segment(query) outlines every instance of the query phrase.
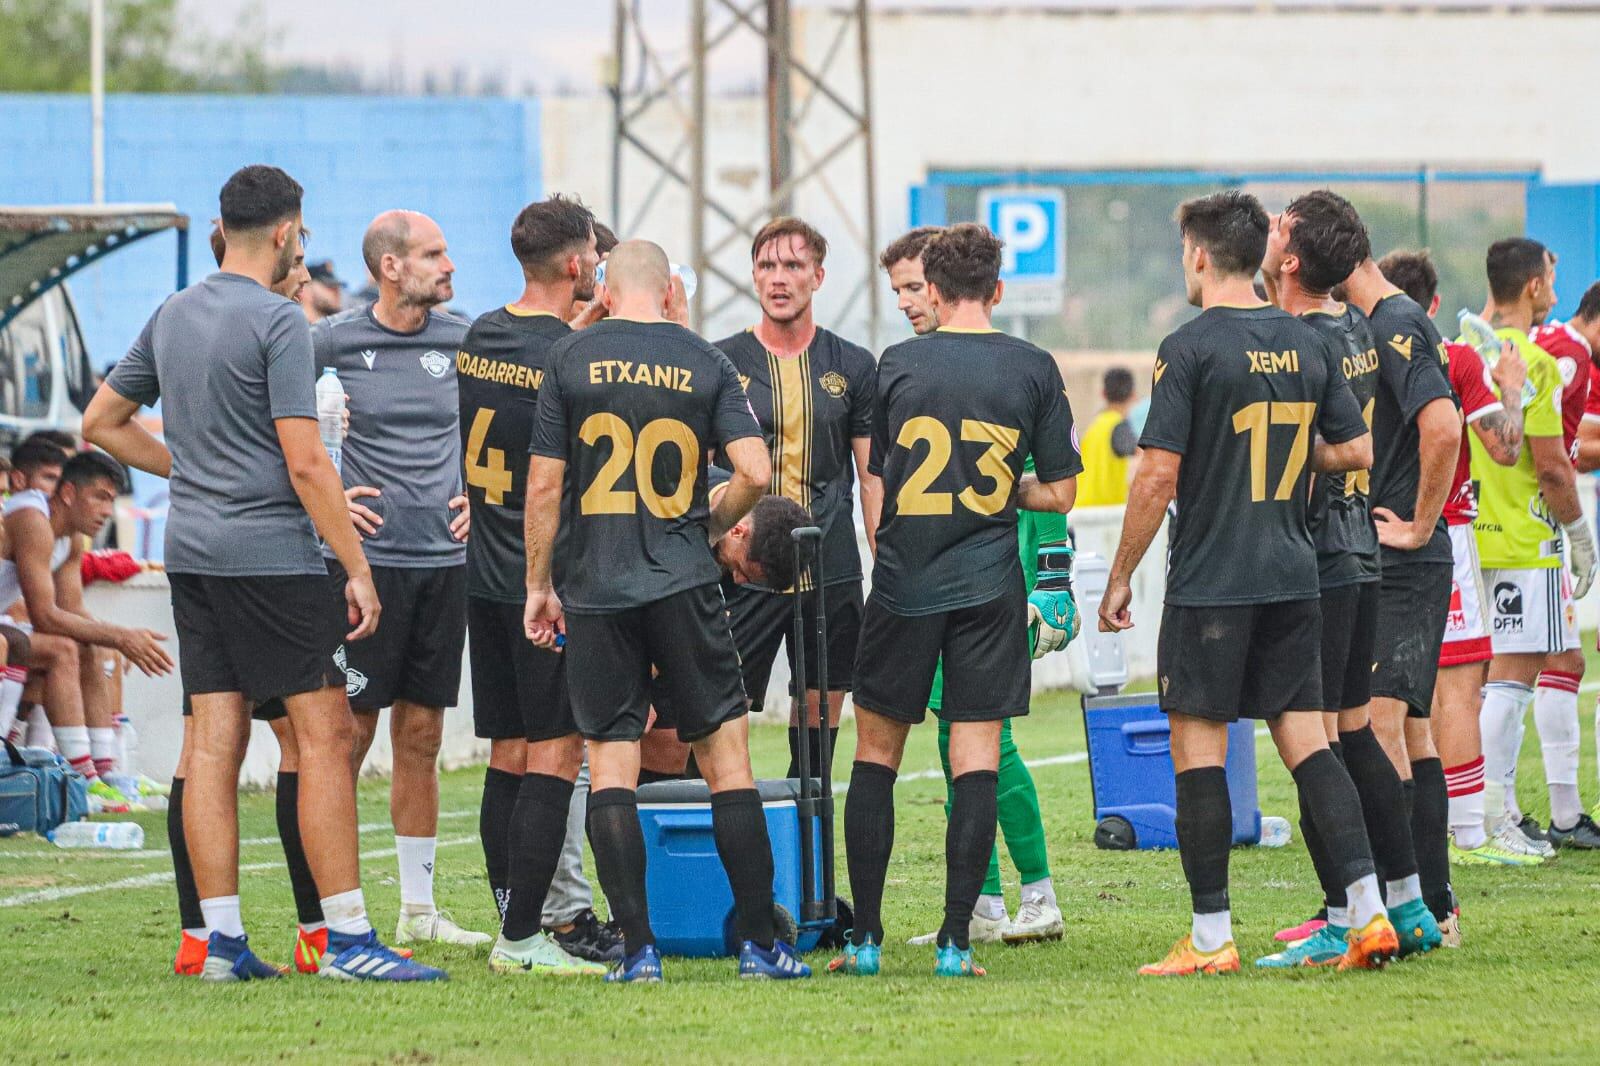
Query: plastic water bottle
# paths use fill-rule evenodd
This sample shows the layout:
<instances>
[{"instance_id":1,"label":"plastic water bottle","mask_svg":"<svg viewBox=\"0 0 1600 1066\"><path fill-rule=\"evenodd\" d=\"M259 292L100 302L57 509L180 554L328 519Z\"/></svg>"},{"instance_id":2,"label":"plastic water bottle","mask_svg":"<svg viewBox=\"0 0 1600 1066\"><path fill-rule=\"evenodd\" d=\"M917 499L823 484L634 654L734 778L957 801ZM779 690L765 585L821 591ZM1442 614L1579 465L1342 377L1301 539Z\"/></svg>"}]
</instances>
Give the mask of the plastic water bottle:
<instances>
[{"instance_id":1,"label":"plastic water bottle","mask_svg":"<svg viewBox=\"0 0 1600 1066\"><path fill-rule=\"evenodd\" d=\"M1261 820L1261 829L1260 846L1275 848L1287 846L1291 839L1291 829L1290 824L1285 818L1274 816L1263 816Z\"/></svg>"},{"instance_id":2,"label":"plastic water bottle","mask_svg":"<svg viewBox=\"0 0 1600 1066\"><path fill-rule=\"evenodd\" d=\"M336 470L341 470L342 462L343 421L345 412L345 394L334 367L326 367L316 384L315 391L320 437L331 458Z\"/></svg>"},{"instance_id":3,"label":"plastic water bottle","mask_svg":"<svg viewBox=\"0 0 1600 1066\"><path fill-rule=\"evenodd\" d=\"M120 850L134 850L142 848L144 843L144 830L137 822L94 822L80 821L64 823L47 834L47 838L60 848L96 848Z\"/></svg>"},{"instance_id":4,"label":"plastic water bottle","mask_svg":"<svg viewBox=\"0 0 1600 1066\"><path fill-rule=\"evenodd\" d=\"M139 736L127 713L119 713L114 719L117 735L118 750L117 761L118 770L124 774L133 775L137 773L137 763Z\"/></svg>"}]
</instances>

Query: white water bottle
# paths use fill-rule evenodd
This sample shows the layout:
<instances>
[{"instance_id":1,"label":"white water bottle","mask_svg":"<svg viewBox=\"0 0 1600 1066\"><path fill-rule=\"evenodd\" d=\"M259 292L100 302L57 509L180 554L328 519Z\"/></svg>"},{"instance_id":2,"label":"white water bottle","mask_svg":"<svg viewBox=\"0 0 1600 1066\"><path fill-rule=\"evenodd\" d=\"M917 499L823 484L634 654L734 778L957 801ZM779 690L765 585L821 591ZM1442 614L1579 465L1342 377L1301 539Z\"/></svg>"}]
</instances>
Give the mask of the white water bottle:
<instances>
[{"instance_id":1,"label":"white water bottle","mask_svg":"<svg viewBox=\"0 0 1600 1066\"><path fill-rule=\"evenodd\" d=\"M96 822L79 821L64 823L47 834L47 838L61 848L96 848L120 850L135 850L143 847L144 841L144 830L137 822Z\"/></svg>"},{"instance_id":2,"label":"white water bottle","mask_svg":"<svg viewBox=\"0 0 1600 1066\"><path fill-rule=\"evenodd\" d=\"M342 443L344 434L345 394L334 367L326 367L316 384L315 391L319 431L322 442L328 451L336 470L341 470L342 458Z\"/></svg>"}]
</instances>

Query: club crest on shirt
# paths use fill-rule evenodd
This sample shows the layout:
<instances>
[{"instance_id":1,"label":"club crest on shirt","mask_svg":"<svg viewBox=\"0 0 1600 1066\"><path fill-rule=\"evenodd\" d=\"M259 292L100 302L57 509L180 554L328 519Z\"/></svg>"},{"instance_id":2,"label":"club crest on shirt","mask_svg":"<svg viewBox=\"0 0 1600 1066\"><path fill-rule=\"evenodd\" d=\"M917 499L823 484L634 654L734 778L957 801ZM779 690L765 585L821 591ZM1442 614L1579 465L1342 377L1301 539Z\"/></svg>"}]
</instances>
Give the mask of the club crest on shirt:
<instances>
[{"instance_id":1,"label":"club crest on shirt","mask_svg":"<svg viewBox=\"0 0 1600 1066\"><path fill-rule=\"evenodd\" d=\"M819 378L819 384L829 395L835 398L842 397L846 391L848 383L846 378L836 371L830 371Z\"/></svg>"},{"instance_id":2,"label":"club crest on shirt","mask_svg":"<svg viewBox=\"0 0 1600 1066\"><path fill-rule=\"evenodd\" d=\"M442 378L450 366L450 359L436 350L430 350L420 357L421 366L434 378Z\"/></svg>"}]
</instances>

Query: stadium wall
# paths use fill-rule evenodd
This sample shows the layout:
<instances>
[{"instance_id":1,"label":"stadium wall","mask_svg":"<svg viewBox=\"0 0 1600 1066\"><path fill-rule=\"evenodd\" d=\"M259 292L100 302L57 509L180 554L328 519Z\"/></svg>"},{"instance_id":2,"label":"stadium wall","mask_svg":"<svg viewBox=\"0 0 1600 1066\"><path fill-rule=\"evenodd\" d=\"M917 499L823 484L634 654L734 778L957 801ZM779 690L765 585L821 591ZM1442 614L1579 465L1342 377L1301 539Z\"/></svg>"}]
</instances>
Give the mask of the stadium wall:
<instances>
[{"instance_id":1,"label":"stadium wall","mask_svg":"<svg viewBox=\"0 0 1600 1066\"><path fill-rule=\"evenodd\" d=\"M173 202L192 219L188 275L195 280L215 269L206 239L221 185L235 168L251 162L282 165L306 187L305 218L313 233L308 258L331 258L342 279L359 289L365 276L360 257L360 238L374 214L402 206L429 213L444 227L456 266L456 309L477 314L516 294L521 282L508 240L510 222L521 207L542 192L540 109L538 100L357 97L111 95L106 102L106 196L112 202ZM0 141L7 165L0 167L0 204L83 204L91 199L89 102L87 96L0 94ZM71 287L92 359L100 366L121 356L155 307L174 289L176 256L172 237L158 237L118 253L73 277Z\"/></svg>"}]
</instances>

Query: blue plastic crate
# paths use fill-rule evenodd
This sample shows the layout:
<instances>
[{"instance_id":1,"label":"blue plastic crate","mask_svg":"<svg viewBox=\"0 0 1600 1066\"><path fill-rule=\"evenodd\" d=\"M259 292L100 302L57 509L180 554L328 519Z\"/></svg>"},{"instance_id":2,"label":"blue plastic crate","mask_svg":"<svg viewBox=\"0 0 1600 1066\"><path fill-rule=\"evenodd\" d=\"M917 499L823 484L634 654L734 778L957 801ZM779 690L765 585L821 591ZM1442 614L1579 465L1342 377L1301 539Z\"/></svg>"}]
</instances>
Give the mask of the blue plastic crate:
<instances>
[{"instance_id":1,"label":"blue plastic crate","mask_svg":"<svg viewBox=\"0 0 1600 1066\"><path fill-rule=\"evenodd\" d=\"M703 780L654 783L639 787L637 797L647 856L646 885L651 924L659 950L666 954L706 957L735 954L738 946L734 935L732 893L715 845L709 789ZM804 953L815 946L827 922L801 922L803 893L798 782L793 780L757 781L757 789L765 811L774 862L774 902L801 924L796 948ZM820 818L812 818L814 885L822 885L822 838Z\"/></svg>"},{"instance_id":2,"label":"blue plastic crate","mask_svg":"<svg viewBox=\"0 0 1600 1066\"><path fill-rule=\"evenodd\" d=\"M1097 826L1109 818L1122 818L1133 830L1133 846L1141 849L1176 848L1175 811L1175 773L1170 750L1170 727L1153 694L1086 698L1084 704L1089 761ZM1226 771L1233 814L1233 839L1235 844L1257 844L1261 834L1261 818L1257 796L1254 721L1244 719L1229 726Z\"/></svg>"}]
</instances>

